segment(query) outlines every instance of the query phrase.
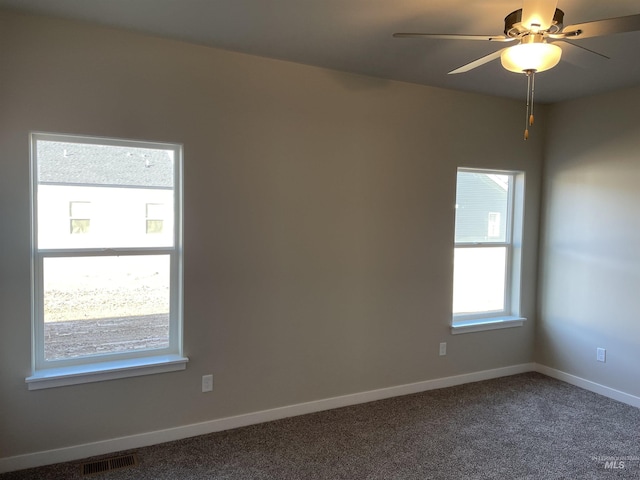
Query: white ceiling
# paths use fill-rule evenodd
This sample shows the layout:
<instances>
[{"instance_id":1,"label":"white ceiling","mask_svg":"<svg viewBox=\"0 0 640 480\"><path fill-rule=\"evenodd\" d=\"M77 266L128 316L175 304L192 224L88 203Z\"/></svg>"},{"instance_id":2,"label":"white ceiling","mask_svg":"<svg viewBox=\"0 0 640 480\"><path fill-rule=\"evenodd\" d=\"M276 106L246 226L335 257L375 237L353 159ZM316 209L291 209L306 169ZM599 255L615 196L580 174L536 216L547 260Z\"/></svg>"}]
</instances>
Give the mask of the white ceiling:
<instances>
[{"instance_id":1,"label":"white ceiling","mask_svg":"<svg viewBox=\"0 0 640 480\"><path fill-rule=\"evenodd\" d=\"M448 71L505 46L488 42L391 38L393 32L420 32L494 35L503 33L505 16L523 5L520 0L186 0L0 0L0 8L81 20L242 52L377 77L514 98L525 97L526 82L524 75L506 72L497 60L464 74L447 75ZM640 31L580 40L575 43L611 57L607 60L574 47L564 47L563 60L555 69L538 74L536 84L536 101L555 102L640 84ZM636 0L559 0L558 7L565 12L565 25L640 13L640 2Z\"/></svg>"}]
</instances>

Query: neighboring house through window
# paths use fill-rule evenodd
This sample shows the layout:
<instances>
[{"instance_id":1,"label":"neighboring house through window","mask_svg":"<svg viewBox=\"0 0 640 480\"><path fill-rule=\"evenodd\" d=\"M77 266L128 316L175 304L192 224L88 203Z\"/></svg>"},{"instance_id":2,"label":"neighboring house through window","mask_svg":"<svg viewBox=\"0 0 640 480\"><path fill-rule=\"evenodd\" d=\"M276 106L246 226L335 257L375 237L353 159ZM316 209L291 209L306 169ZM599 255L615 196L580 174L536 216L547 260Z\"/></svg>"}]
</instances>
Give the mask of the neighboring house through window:
<instances>
[{"instance_id":1,"label":"neighboring house through window","mask_svg":"<svg viewBox=\"0 0 640 480\"><path fill-rule=\"evenodd\" d=\"M519 172L469 169L459 168L457 173L454 264L453 307L453 333L460 333L523 324L519 313L520 293L520 267L524 189L524 174Z\"/></svg>"},{"instance_id":2,"label":"neighboring house through window","mask_svg":"<svg viewBox=\"0 0 640 480\"><path fill-rule=\"evenodd\" d=\"M180 145L48 134L32 134L33 208L33 322L34 374L27 379L30 389L182 369L187 361L182 355L182 313L181 178L182 150Z\"/></svg>"}]
</instances>

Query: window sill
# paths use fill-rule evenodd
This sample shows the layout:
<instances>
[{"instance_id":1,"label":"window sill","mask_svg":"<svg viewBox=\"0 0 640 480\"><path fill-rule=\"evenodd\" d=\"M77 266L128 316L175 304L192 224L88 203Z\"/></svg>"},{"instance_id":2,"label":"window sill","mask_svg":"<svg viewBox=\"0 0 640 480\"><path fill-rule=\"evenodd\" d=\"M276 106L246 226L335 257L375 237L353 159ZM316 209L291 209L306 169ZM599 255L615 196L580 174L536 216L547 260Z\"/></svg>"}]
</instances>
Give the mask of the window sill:
<instances>
[{"instance_id":1,"label":"window sill","mask_svg":"<svg viewBox=\"0 0 640 480\"><path fill-rule=\"evenodd\" d=\"M36 372L31 376L25 379L29 390L34 390L101 381L182 370L186 368L187 358L180 355L164 355L97 363L45 369Z\"/></svg>"},{"instance_id":2,"label":"window sill","mask_svg":"<svg viewBox=\"0 0 640 480\"><path fill-rule=\"evenodd\" d=\"M526 319L525 317L509 316L502 317L490 318L464 321L460 321L451 326L451 334L460 334L484 331L516 327L521 327Z\"/></svg>"}]
</instances>

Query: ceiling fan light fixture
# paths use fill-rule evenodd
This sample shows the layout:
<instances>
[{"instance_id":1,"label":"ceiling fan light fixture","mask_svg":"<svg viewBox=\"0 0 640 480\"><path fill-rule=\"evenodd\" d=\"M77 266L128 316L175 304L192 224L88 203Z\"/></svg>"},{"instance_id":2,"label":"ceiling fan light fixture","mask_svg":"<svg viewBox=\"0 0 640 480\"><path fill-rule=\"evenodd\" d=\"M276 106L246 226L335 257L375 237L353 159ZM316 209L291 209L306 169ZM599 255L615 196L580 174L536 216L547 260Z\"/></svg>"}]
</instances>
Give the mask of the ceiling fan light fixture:
<instances>
[{"instance_id":1,"label":"ceiling fan light fixture","mask_svg":"<svg viewBox=\"0 0 640 480\"><path fill-rule=\"evenodd\" d=\"M501 62L503 67L508 70L517 73L523 73L530 71L541 72L555 67L560 61L562 52L561 48L556 45L543 42L522 43L506 49L501 53Z\"/></svg>"},{"instance_id":2,"label":"ceiling fan light fixture","mask_svg":"<svg viewBox=\"0 0 640 480\"><path fill-rule=\"evenodd\" d=\"M489 41L496 42L519 42L514 46L497 50L448 72L448 74L464 73L488 63L500 57L502 66L509 71L525 75L527 80L526 112L524 138L528 139L530 126L534 125L534 98L536 73L548 70L556 66L561 59L562 51L557 45L546 41L560 41L603 36L628 32L640 32L640 14L598 20L566 26L564 24L564 12L557 8L558 0L522 0L523 7L512 12L505 17L504 35L478 35L427 33L394 33L393 37L414 37L444 39ZM584 50L608 59L608 57L583 47Z\"/></svg>"}]
</instances>

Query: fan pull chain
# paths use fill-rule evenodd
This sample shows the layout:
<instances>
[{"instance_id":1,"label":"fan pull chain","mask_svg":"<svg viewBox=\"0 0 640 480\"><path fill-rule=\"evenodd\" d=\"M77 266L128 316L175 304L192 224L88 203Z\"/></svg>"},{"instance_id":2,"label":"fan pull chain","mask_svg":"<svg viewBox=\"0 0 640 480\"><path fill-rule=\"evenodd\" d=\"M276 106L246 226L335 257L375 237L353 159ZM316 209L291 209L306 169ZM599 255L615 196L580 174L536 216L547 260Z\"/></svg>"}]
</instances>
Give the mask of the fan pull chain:
<instances>
[{"instance_id":1,"label":"fan pull chain","mask_svg":"<svg viewBox=\"0 0 640 480\"><path fill-rule=\"evenodd\" d=\"M527 140L529 137L529 126L533 126L534 122L534 101L535 79L535 70L526 70L525 73L527 77L527 89L526 110L525 121L524 140Z\"/></svg>"},{"instance_id":2,"label":"fan pull chain","mask_svg":"<svg viewBox=\"0 0 640 480\"><path fill-rule=\"evenodd\" d=\"M525 73L527 77L527 89L526 104L525 123L524 138L525 142L528 139L529 135L528 127L529 111L530 92L531 84L531 80L530 73L531 72L527 71Z\"/></svg>"},{"instance_id":3,"label":"fan pull chain","mask_svg":"<svg viewBox=\"0 0 640 480\"><path fill-rule=\"evenodd\" d=\"M531 74L531 105L529 121L529 126L533 126L534 122L534 102L535 80L535 69Z\"/></svg>"}]
</instances>

